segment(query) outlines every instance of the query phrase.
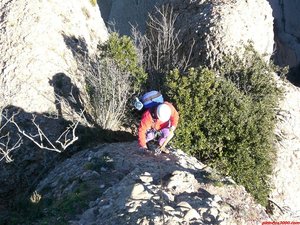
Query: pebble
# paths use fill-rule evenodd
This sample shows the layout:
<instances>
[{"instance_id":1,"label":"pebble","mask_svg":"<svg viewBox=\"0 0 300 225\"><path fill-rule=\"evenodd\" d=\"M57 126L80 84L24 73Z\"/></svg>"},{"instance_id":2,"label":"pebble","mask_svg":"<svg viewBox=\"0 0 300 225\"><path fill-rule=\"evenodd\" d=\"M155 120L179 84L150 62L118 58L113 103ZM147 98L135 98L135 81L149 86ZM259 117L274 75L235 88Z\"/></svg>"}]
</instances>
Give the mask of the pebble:
<instances>
[{"instance_id":1,"label":"pebble","mask_svg":"<svg viewBox=\"0 0 300 225\"><path fill-rule=\"evenodd\" d=\"M179 203L178 202L177 207L179 207L181 211L187 211L191 209L192 209L191 205L188 203L184 201L183 201Z\"/></svg>"},{"instance_id":2,"label":"pebble","mask_svg":"<svg viewBox=\"0 0 300 225\"><path fill-rule=\"evenodd\" d=\"M198 212L194 209L190 209L186 214L184 217L184 219L190 221L188 220L195 219L201 219L201 217Z\"/></svg>"}]
</instances>

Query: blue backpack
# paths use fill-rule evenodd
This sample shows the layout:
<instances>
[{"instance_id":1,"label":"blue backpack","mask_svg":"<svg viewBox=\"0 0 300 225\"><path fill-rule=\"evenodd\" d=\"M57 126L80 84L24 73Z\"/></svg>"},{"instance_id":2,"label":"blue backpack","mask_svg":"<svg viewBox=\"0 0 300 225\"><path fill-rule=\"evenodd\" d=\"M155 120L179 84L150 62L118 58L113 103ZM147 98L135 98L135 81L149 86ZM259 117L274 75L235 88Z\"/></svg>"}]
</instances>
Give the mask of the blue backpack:
<instances>
[{"instance_id":1,"label":"blue backpack","mask_svg":"<svg viewBox=\"0 0 300 225\"><path fill-rule=\"evenodd\" d=\"M138 110L142 110L140 109L144 108L146 109L154 107L164 102L164 101L163 97L161 93L157 91L152 91L145 93L140 99L136 98L134 105Z\"/></svg>"}]
</instances>

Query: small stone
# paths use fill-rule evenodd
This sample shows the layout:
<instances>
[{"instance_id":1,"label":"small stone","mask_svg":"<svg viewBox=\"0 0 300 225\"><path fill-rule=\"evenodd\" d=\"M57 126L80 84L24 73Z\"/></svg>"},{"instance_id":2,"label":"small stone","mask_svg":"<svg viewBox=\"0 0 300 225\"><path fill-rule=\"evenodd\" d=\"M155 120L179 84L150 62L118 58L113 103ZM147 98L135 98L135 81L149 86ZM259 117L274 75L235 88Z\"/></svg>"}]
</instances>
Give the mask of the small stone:
<instances>
[{"instance_id":1,"label":"small stone","mask_svg":"<svg viewBox=\"0 0 300 225\"><path fill-rule=\"evenodd\" d=\"M219 216L219 220L224 220L228 218L229 216L229 215L223 212L220 212Z\"/></svg>"},{"instance_id":2,"label":"small stone","mask_svg":"<svg viewBox=\"0 0 300 225\"><path fill-rule=\"evenodd\" d=\"M215 195L214 197L214 201L217 202L221 202L222 200L222 199L219 195Z\"/></svg>"},{"instance_id":3,"label":"small stone","mask_svg":"<svg viewBox=\"0 0 300 225\"><path fill-rule=\"evenodd\" d=\"M167 201L173 202L174 200L174 195L172 195L172 194L165 191L162 191L162 198Z\"/></svg>"},{"instance_id":4,"label":"small stone","mask_svg":"<svg viewBox=\"0 0 300 225\"><path fill-rule=\"evenodd\" d=\"M138 183L139 184L135 184L133 188L132 187L131 198L135 199L138 198L141 193L145 190L143 185Z\"/></svg>"},{"instance_id":5,"label":"small stone","mask_svg":"<svg viewBox=\"0 0 300 225\"><path fill-rule=\"evenodd\" d=\"M183 201L179 203L178 202L177 207L178 207L182 210L180 211L187 211L191 209L192 209L191 205L188 203L184 201Z\"/></svg>"},{"instance_id":6,"label":"small stone","mask_svg":"<svg viewBox=\"0 0 300 225\"><path fill-rule=\"evenodd\" d=\"M220 206L216 201L212 201L209 205L212 207L217 208L221 207Z\"/></svg>"},{"instance_id":7,"label":"small stone","mask_svg":"<svg viewBox=\"0 0 300 225\"><path fill-rule=\"evenodd\" d=\"M233 209L227 204L222 204L220 208L220 211L227 212L229 212Z\"/></svg>"},{"instance_id":8,"label":"small stone","mask_svg":"<svg viewBox=\"0 0 300 225\"><path fill-rule=\"evenodd\" d=\"M145 183L149 183L153 182L153 178L150 173L146 172L139 177L141 181Z\"/></svg>"},{"instance_id":9,"label":"small stone","mask_svg":"<svg viewBox=\"0 0 300 225\"><path fill-rule=\"evenodd\" d=\"M184 217L184 219L188 221L194 219L201 219L201 217L198 212L194 209L190 209L186 214Z\"/></svg>"},{"instance_id":10,"label":"small stone","mask_svg":"<svg viewBox=\"0 0 300 225\"><path fill-rule=\"evenodd\" d=\"M197 209L199 210L198 211L201 216L202 214L207 212L208 210L208 208L201 207Z\"/></svg>"},{"instance_id":11,"label":"small stone","mask_svg":"<svg viewBox=\"0 0 300 225\"><path fill-rule=\"evenodd\" d=\"M161 197L157 195L152 198L155 200L159 200L160 198Z\"/></svg>"},{"instance_id":12,"label":"small stone","mask_svg":"<svg viewBox=\"0 0 300 225\"><path fill-rule=\"evenodd\" d=\"M218 218L217 217L219 213L218 209L216 208L212 208L209 210L209 214L213 216L214 218Z\"/></svg>"},{"instance_id":13,"label":"small stone","mask_svg":"<svg viewBox=\"0 0 300 225\"><path fill-rule=\"evenodd\" d=\"M219 225L226 225L229 224L225 221L221 221L220 220Z\"/></svg>"}]
</instances>

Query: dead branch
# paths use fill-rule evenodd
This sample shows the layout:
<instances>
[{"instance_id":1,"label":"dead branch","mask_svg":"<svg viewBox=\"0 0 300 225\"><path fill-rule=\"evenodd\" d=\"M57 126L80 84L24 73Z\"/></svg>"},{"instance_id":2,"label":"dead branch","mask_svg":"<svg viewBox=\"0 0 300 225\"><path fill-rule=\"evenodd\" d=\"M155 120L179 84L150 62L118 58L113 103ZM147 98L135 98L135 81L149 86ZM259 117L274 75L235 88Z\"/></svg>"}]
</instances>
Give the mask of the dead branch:
<instances>
[{"instance_id":1,"label":"dead branch","mask_svg":"<svg viewBox=\"0 0 300 225\"><path fill-rule=\"evenodd\" d=\"M22 144L22 138L18 133L19 138L18 139L12 147L11 144L11 137L9 132L8 132L5 134L0 136L0 160L1 162L4 158L6 162L9 163L13 161L12 157L10 156L11 152L19 148ZM1 116L6 120L4 124L0 127L0 134L7 125L11 122L12 118L13 117L8 118L4 115Z\"/></svg>"},{"instance_id":2,"label":"dead branch","mask_svg":"<svg viewBox=\"0 0 300 225\"><path fill-rule=\"evenodd\" d=\"M58 152L60 153L65 150L72 144L76 141L78 140L78 138L75 133L77 127L79 123L79 121L74 122L69 126L68 126L66 130L62 132L62 134L57 138L54 143L50 139L48 137L36 122L36 117L34 114L31 121L37 130L37 134L32 134L28 133L24 130L21 129L17 122L15 122L14 117L17 113L15 113L12 117L11 121L10 121L17 129L19 133L30 140L41 149ZM56 143L60 144L60 148L56 147L55 143ZM69 134L71 132L72 132L72 136L70 139Z\"/></svg>"}]
</instances>

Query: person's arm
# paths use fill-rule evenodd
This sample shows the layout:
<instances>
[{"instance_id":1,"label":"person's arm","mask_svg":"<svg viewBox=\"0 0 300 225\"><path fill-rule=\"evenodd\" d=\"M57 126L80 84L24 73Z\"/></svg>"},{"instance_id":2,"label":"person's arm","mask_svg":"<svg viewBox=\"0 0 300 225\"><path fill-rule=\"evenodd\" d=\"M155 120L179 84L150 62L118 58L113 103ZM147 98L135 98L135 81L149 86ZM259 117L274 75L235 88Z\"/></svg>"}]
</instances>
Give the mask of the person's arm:
<instances>
[{"instance_id":1,"label":"person's arm","mask_svg":"<svg viewBox=\"0 0 300 225\"><path fill-rule=\"evenodd\" d=\"M149 111L146 111L143 115L139 126L138 133L138 140L139 146L143 148L147 148L146 141L146 134L147 130L151 128L152 123L152 119L151 115Z\"/></svg>"}]
</instances>

